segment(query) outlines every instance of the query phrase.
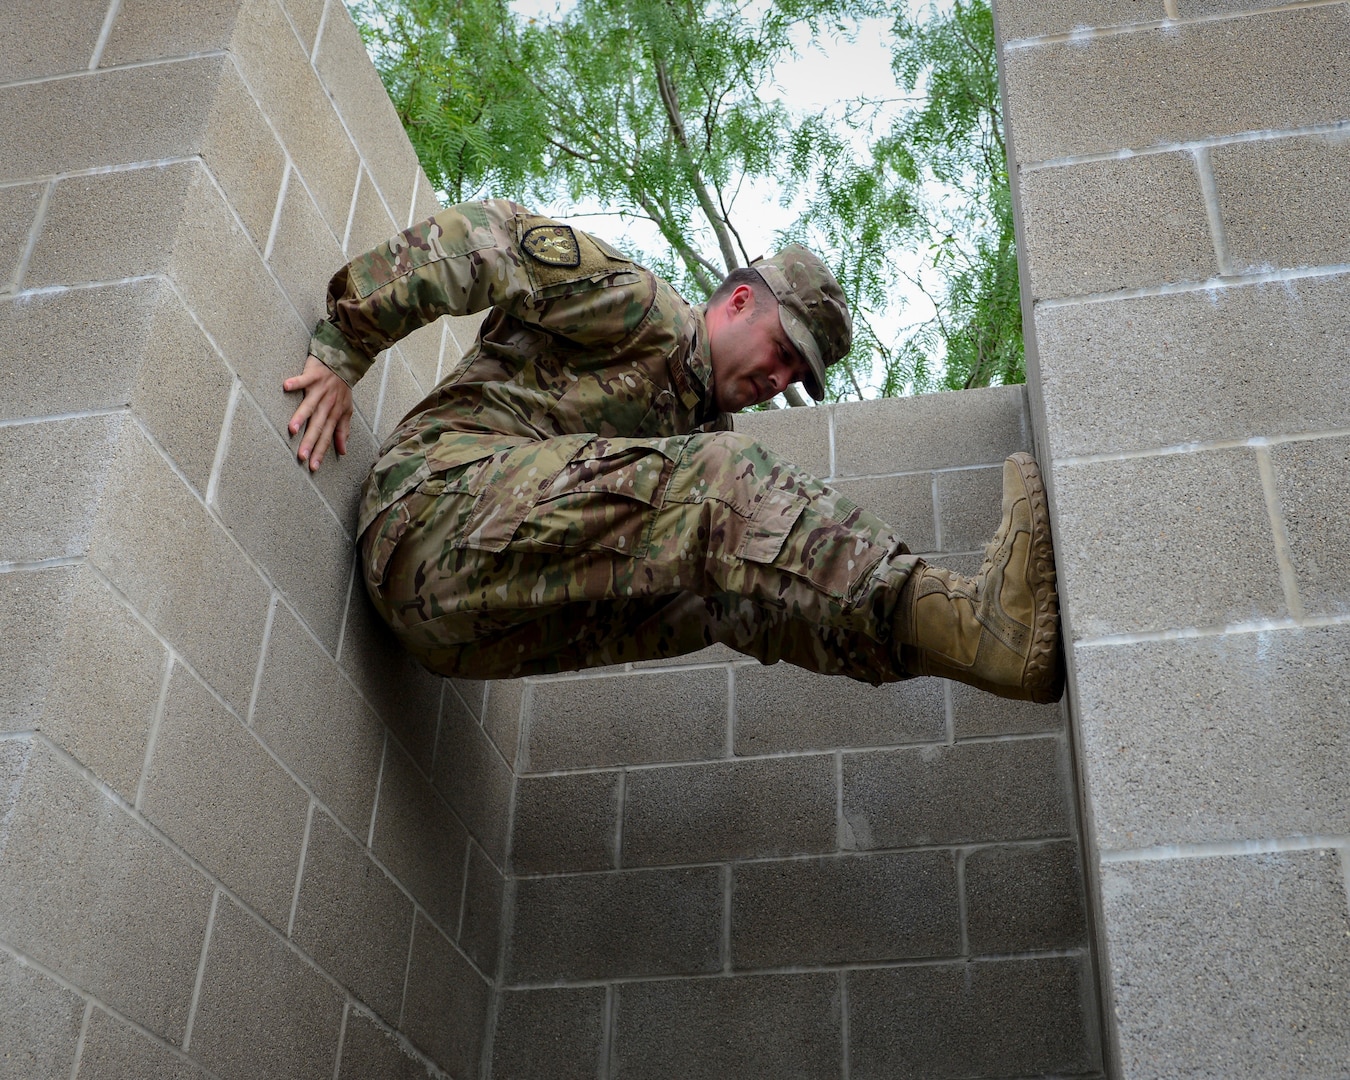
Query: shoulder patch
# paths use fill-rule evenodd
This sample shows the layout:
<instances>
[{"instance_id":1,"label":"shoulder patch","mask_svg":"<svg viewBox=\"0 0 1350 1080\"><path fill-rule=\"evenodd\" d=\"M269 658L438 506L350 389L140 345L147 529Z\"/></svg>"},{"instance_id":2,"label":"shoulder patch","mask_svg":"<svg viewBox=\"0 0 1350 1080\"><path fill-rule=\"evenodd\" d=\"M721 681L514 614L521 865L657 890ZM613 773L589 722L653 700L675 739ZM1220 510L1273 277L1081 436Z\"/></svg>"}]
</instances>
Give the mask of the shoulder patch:
<instances>
[{"instance_id":1,"label":"shoulder patch","mask_svg":"<svg viewBox=\"0 0 1350 1080\"><path fill-rule=\"evenodd\" d=\"M534 227L526 231L522 239L522 247L527 254L542 264L555 267L575 268L581 265L581 254L577 239L571 227L565 225L549 224Z\"/></svg>"}]
</instances>

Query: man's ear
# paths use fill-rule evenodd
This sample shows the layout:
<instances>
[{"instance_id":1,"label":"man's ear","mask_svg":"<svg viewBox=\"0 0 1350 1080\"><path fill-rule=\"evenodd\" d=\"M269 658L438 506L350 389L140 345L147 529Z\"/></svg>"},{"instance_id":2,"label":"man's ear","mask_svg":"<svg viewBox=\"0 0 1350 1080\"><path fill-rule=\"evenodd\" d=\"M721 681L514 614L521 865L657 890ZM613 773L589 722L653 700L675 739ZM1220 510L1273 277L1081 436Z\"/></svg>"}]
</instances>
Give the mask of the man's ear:
<instances>
[{"instance_id":1,"label":"man's ear","mask_svg":"<svg viewBox=\"0 0 1350 1080\"><path fill-rule=\"evenodd\" d=\"M727 311L729 315L747 315L753 312L755 300L754 290L748 284L741 284L736 287L727 299L728 306Z\"/></svg>"}]
</instances>

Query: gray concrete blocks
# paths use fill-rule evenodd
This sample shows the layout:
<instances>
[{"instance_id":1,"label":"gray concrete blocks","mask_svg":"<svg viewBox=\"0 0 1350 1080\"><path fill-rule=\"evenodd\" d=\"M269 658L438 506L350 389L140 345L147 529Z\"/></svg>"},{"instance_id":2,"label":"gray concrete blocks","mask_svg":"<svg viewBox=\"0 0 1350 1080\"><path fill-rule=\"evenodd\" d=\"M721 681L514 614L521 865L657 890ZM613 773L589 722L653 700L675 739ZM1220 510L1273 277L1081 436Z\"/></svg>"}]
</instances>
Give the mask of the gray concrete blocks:
<instances>
[{"instance_id":1,"label":"gray concrete blocks","mask_svg":"<svg viewBox=\"0 0 1350 1080\"><path fill-rule=\"evenodd\" d=\"M516 783L510 862L513 872L523 874L573 870L614 869L621 773L605 771L521 778Z\"/></svg>"},{"instance_id":2,"label":"gray concrete blocks","mask_svg":"<svg viewBox=\"0 0 1350 1080\"><path fill-rule=\"evenodd\" d=\"M1078 649L1080 712L1088 777L1094 794L1096 828L1101 843L1112 848L1139 848L1159 844L1342 833L1350 828L1350 783L1338 765L1348 740L1340 719L1350 684L1345 663L1350 634L1344 626L1211 636L1171 642L1142 642L1119 648Z\"/></svg>"},{"instance_id":3,"label":"gray concrete blocks","mask_svg":"<svg viewBox=\"0 0 1350 1080\"><path fill-rule=\"evenodd\" d=\"M997 6L996 14L1001 40L1006 41L1070 32L1080 28L1126 25L1139 22L1160 21L1168 16L1163 0L1022 0L1003 0Z\"/></svg>"},{"instance_id":4,"label":"gray concrete blocks","mask_svg":"<svg viewBox=\"0 0 1350 1080\"><path fill-rule=\"evenodd\" d=\"M1020 183L1032 294L1039 298L1101 292L1154 284L1161 281L1204 280L1219 272L1196 164L1189 152L1140 156L1120 161L1098 161L1024 172Z\"/></svg>"},{"instance_id":5,"label":"gray concrete blocks","mask_svg":"<svg viewBox=\"0 0 1350 1080\"><path fill-rule=\"evenodd\" d=\"M1336 438L1283 443L1270 448L1270 455L1300 601L1308 615L1341 615L1350 610L1350 514L1345 497L1350 480L1350 439Z\"/></svg>"},{"instance_id":6,"label":"gray concrete blocks","mask_svg":"<svg viewBox=\"0 0 1350 1080\"><path fill-rule=\"evenodd\" d=\"M181 856L142 829L126 811L111 804L69 764L39 740L5 744L20 756L10 762L12 791L6 847L6 873L0 881L0 939L21 944L27 955L161 1036L176 1042L183 1040L212 899L212 885Z\"/></svg>"},{"instance_id":7,"label":"gray concrete blocks","mask_svg":"<svg viewBox=\"0 0 1350 1080\"><path fill-rule=\"evenodd\" d=\"M1042 844L988 846L968 852L964 858L967 939L972 954L1003 954L1055 949L1083 948L1087 945L1086 900L1077 844L1069 841Z\"/></svg>"},{"instance_id":8,"label":"gray concrete blocks","mask_svg":"<svg viewBox=\"0 0 1350 1080\"><path fill-rule=\"evenodd\" d=\"M831 486L859 505L884 520L913 552L937 551L938 545L933 490L933 474L919 473L912 475L857 479L843 479L831 481Z\"/></svg>"},{"instance_id":9,"label":"gray concrete blocks","mask_svg":"<svg viewBox=\"0 0 1350 1080\"><path fill-rule=\"evenodd\" d=\"M505 978L514 984L546 983L561 979L596 979L624 976L692 974L721 970L722 873L715 866L686 869L636 870L518 879L515 887L514 924Z\"/></svg>"},{"instance_id":10,"label":"gray concrete blocks","mask_svg":"<svg viewBox=\"0 0 1350 1080\"><path fill-rule=\"evenodd\" d=\"M272 231L268 262L302 320L310 327L326 313L326 288L333 271L344 262L340 241L346 218L330 229L296 173L292 172Z\"/></svg>"},{"instance_id":11,"label":"gray concrete blocks","mask_svg":"<svg viewBox=\"0 0 1350 1080\"><path fill-rule=\"evenodd\" d=\"M1336 1075L1350 1055L1342 1005L1350 988L1350 935L1341 852L1310 850L1163 861L1114 862L1103 868L1102 897L1113 964L1122 1069L1131 1077L1172 1077L1203 1062L1219 1075Z\"/></svg>"},{"instance_id":12,"label":"gray concrete blocks","mask_svg":"<svg viewBox=\"0 0 1350 1080\"><path fill-rule=\"evenodd\" d=\"M133 1075L140 1080L208 1080L210 1074L195 1065L179 1051L161 1042L153 1040L96 1006L90 1012L80 1056L79 1075L83 1080L116 1080Z\"/></svg>"},{"instance_id":13,"label":"gray concrete blocks","mask_svg":"<svg viewBox=\"0 0 1350 1080\"><path fill-rule=\"evenodd\" d=\"M1228 253L1235 271L1350 263L1350 150L1350 143L1343 133L1340 137L1320 136L1252 141L1215 147L1210 153Z\"/></svg>"},{"instance_id":14,"label":"gray concrete blocks","mask_svg":"<svg viewBox=\"0 0 1350 1080\"><path fill-rule=\"evenodd\" d=\"M461 718L447 717L441 727L432 779L437 789L456 812L490 857L500 865L505 859L511 794L514 777L510 767L479 725Z\"/></svg>"},{"instance_id":15,"label":"gray concrete blocks","mask_svg":"<svg viewBox=\"0 0 1350 1080\"><path fill-rule=\"evenodd\" d=\"M400 1030L454 1076L472 1076L481 1056L489 996L489 986L440 933L419 915L416 921L413 944L409 962L408 981Z\"/></svg>"},{"instance_id":16,"label":"gray concrete blocks","mask_svg":"<svg viewBox=\"0 0 1350 1080\"><path fill-rule=\"evenodd\" d=\"M876 687L846 679L827 679L785 663L768 666L745 666L736 668L735 750L738 756L841 747L881 746L938 741L945 736L943 685L940 680L922 679Z\"/></svg>"},{"instance_id":17,"label":"gray concrete blocks","mask_svg":"<svg viewBox=\"0 0 1350 1080\"><path fill-rule=\"evenodd\" d=\"M497 979L505 886L505 877L476 844L469 843L463 906L457 942L467 958L490 979Z\"/></svg>"},{"instance_id":18,"label":"gray concrete blocks","mask_svg":"<svg viewBox=\"0 0 1350 1080\"><path fill-rule=\"evenodd\" d=\"M533 703L525 739L525 772L723 757L727 724L727 673L717 668L667 672L655 671L597 681L562 680L537 682L531 687Z\"/></svg>"},{"instance_id":19,"label":"gray concrete blocks","mask_svg":"<svg viewBox=\"0 0 1350 1080\"><path fill-rule=\"evenodd\" d=\"M414 910L413 903L371 858L363 844L349 837L328 815L316 810L312 816L290 938L386 1021L396 1024L402 1004Z\"/></svg>"},{"instance_id":20,"label":"gray concrete blocks","mask_svg":"<svg viewBox=\"0 0 1350 1080\"><path fill-rule=\"evenodd\" d=\"M6 82L37 78L88 69L106 13L105 0L75 0L60 9L43 6L14 11L10 16L13 20L0 47L0 69Z\"/></svg>"},{"instance_id":21,"label":"gray concrete blocks","mask_svg":"<svg viewBox=\"0 0 1350 1080\"><path fill-rule=\"evenodd\" d=\"M39 724L47 692L56 663L56 653L65 631L71 610L79 572L76 566L58 566L11 572L0 578L0 663L8 676L0 685L0 715L5 731L30 731Z\"/></svg>"},{"instance_id":22,"label":"gray concrete blocks","mask_svg":"<svg viewBox=\"0 0 1350 1080\"><path fill-rule=\"evenodd\" d=\"M1342 316L1350 296L1350 277L1340 275L1231 287L1211 293L1186 293L1036 310L1035 324L1044 379L1048 443L1055 457L1139 450L1215 440L1242 440L1255 433L1268 435L1337 430L1342 426L1350 398L1350 376L1323 361L1350 348L1350 333ZM1272 392L1271 371L1281 371L1278 393Z\"/></svg>"},{"instance_id":23,"label":"gray concrete blocks","mask_svg":"<svg viewBox=\"0 0 1350 1080\"><path fill-rule=\"evenodd\" d=\"M592 1080L601 1066L606 990L600 987L503 991L499 996L494 1040L492 1044L491 1077L501 1080Z\"/></svg>"},{"instance_id":24,"label":"gray concrete blocks","mask_svg":"<svg viewBox=\"0 0 1350 1080\"><path fill-rule=\"evenodd\" d=\"M830 427L831 406L811 408L797 408L765 412L750 412L737 415L734 421L736 431L755 440L768 449L815 476L826 477L832 474Z\"/></svg>"},{"instance_id":25,"label":"gray concrete blocks","mask_svg":"<svg viewBox=\"0 0 1350 1080\"><path fill-rule=\"evenodd\" d=\"M1029 162L1179 142L1248 131L1291 129L1340 119L1350 102L1350 13L1334 6L1255 15L1247 18L1173 26L1075 41L1060 41L1008 51L1003 56L1007 95L1007 115L1018 160Z\"/></svg>"},{"instance_id":26,"label":"gray concrete blocks","mask_svg":"<svg viewBox=\"0 0 1350 1080\"><path fill-rule=\"evenodd\" d=\"M1070 829L1058 739L1034 737L1003 742L987 742L843 754L843 814L846 825L846 847L860 849L958 843L983 840L1064 837Z\"/></svg>"},{"instance_id":27,"label":"gray concrete blocks","mask_svg":"<svg viewBox=\"0 0 1350 1080\"><path fill-rule=\"evenodd\" d=\"M371 249L390 238L403 227L403 222L397 221L391 214L369 173L362 168L346 235L344 252L347 258L353 258Z\"/></svg>"},{"instance_id":28,"label":"gray concrete blocks","mask_svg":"<svg viewBox=\"0 0 1350 1080\"><path fill-rule=\"evenodd\" d=\"M954 955L960 951L960 917L955 861L948 851L926 851L743 863L732 868L731 951L734 969L773 968Z\"/></svg>"},{"instance_id":29,"label":"gray concrete blocks","mask_svg":"<svg viewBox=\"0 0 1350 1080\"><path fill-rule=\"evenodd\" d=\"M428 1074L426 1062L410 1052L388 1031L364 1013L349 1007L343 1031L341 1060L336 1076L341 1080L354 1080L361 1077L380 1077L386 1080L423 1080Z\"/></svg>"},{"instance_id":30,"label":"gray concrete blocks","mask_svg":"<svg viewBox=\"0 0 1350 1080\"><path fill-rule=\"evenodd\" d=\"M818 853L833 850L836 840L836 813L835 762L832 754L811 755L653 769L635 769L628 771L623 824L622 859L624 866L720 861L732 858Z\"/></svg>"},{"instance_id":31,"label":"gray concrete blocks","mask_svg":"<svg viewBox=\"0 0 1350 1080\"><path fill-rule=\"evenodd\" d=\"M0 1045L5 1047L4 1074L17 1080L23 1077L68 1077L73 1066L85 1008L84 1000L56 982L6 953L0 952Z\"/></svg>"},{"instance_id":32,"label":"gray concrete blocks","mask_svg":"<svg viewBox=\"0 0 1350 1080\"><path fill-rule=\"evenodd\" d=\"M332 1076L343 1009L342 995L294 947L221 894L217 900L189 1047L190 1053L220 1077L241 1078L260 1075L315 1078Z\"/></svg>"},{"instance_id":33,"label":"gray concrete blocks","mask_svg":"<svg viewBox=\"0 0 1350 1080\"><path fill-rule=\"evenodd\" d=\"M0 292L9 291L10 284L19 271L20 265L27 253L31 233L42 200L47 191L47 184L29 184L0 189Z\"/></svg>"},{"instance_id":34,"label":"gray concrete blocks","mask_svg":"<svg viewBox=\"0 0 1350 1080\"><path fill-rule=\"evenodd\" d=\"M846 975L850 1010L850 1075L857 1080L886 1080L993 1075L1059 1075L1086 1072L1093 1068L1084 1002L1087 986L1082 961L1075 956L852 971ZM897 1016L905 1017L905 1024L894 1023Z\"/></svg>"},{"instance_id":35,"label":"gray concrete blocks","mask_svg":"<svg viewBox=\"0 0 1350 1080\"><path fill-rule=\"evenodd\" d=\"M196 53L224 50L228 45L242 6L240 0L225 0L193 9L158 4L151 0L125 0L119 8L100 61L100 66L105 68L165 57L178 57Z\"/></svg>"},{"instance_id":36,"label":"gray concrete blocks","mask_svg":"<svg viewBox=\"0 0 1350 1080\"><path fill-rule=\"evenodd\" d=\"M887 400L852 403L835 408L836 476L876 476L897 472L897 463L903 463L904 472L1001 462L1008 453L1031 446L1025 413L1025 392L1020 386L979 389L959 396L941 393L917 396L904 401L904 422L900 422L894 407Z\"/></svg>"},{"instance_id":37,"label":"gray concrete blocks","mask_svg":"<svg viewBox=\"0 0 1350 1080\"><path fill-rule=\"evenodd\" d=\"M306 829L310 798L267 753L240 721L231 716L181 664L173 673L145 779L140 808L143 814L184 850L193 851L211 873L280 930L287 929Z\"/></svg>"},{"instance_id":38,"label":"gray concrete blocks","mask_svg":"<svg viewBox=\"0 0 1350 1080\"><path fill-rule=\"evenodd\" d=\"M1076 637L1224 624L1286 616L1287 611L1275 556L1268 512L1254 454L1246 448L1057 467L1055 475L1059 548L1057 559L1065 602Z\"/></svg>"}]
</instances>

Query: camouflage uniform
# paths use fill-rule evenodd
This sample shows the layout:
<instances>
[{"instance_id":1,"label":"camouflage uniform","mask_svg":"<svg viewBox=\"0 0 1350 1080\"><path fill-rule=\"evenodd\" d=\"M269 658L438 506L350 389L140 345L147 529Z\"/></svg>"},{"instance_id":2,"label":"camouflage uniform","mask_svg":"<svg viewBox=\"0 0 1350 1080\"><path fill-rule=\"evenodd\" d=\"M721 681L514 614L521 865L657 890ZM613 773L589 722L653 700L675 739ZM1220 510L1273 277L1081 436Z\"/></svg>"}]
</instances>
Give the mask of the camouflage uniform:
<instances>
[{"instance_id":1,"label":"camouflage uniform","mask_svg":"<svg viewBox=\"0 0 1350 1080\"><path fill-rule=\"evenodd\" d=\"M888 525L730 428L730 418L715 411L705 315L661 280L600 240L504 200L450 207L347 265L330 283L329 318L318 324L310 350L350 384L360 378L380 350L441 315L491 310L474 346L458 368L409 414L385 443L364 488L359 522L367 588L378 610L414 655L436 672L484 678L512 677L683 654L719 642L769 663L782 659L811 669L879 682L901 678L891 631L898 594L915 561Z\"/></svg>"}]
</instances>

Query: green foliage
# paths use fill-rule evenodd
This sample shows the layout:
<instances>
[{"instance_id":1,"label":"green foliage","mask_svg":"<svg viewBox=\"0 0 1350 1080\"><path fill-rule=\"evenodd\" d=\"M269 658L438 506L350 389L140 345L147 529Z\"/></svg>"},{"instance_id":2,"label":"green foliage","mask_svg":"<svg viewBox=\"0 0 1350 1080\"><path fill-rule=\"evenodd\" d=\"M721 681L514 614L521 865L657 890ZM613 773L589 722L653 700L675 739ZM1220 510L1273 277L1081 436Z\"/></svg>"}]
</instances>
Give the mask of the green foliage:
<instances>
[{"instance_id":1,"label":"green foliage","mask_svg":"<svg viewBox=\"0 0 1350 1080\"><path fill-rule=\"evenodd\" d=\"M637 255L692 296L707 296L726 272L751 261L737 227L738 197L749 184L776 186L787 208L779 240L807 242L833 267L855 312L855 349L831 371L829 394L834 400L1023 380L1017 274L988 0L957 0L952 8L912 14L903 0L578 0L551 20L522 20L501 0L359 0L354 13L427 173L449 202L493 193L531 202L591 200L653 223L667 248ZM856 101L814 116L790 116L769 83L804 28L813 39L853 33L860 18L879 14L892 20L895 79L913 101L897 114L892 102ZM937 318L896 334L899 252L915 248L928 251L927 268L911 278L937 305Z\"/></svg>"}]
</instances>

